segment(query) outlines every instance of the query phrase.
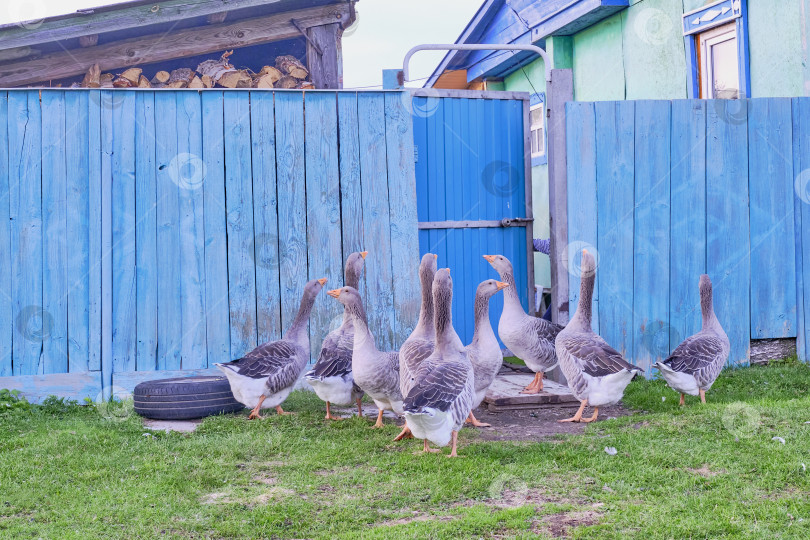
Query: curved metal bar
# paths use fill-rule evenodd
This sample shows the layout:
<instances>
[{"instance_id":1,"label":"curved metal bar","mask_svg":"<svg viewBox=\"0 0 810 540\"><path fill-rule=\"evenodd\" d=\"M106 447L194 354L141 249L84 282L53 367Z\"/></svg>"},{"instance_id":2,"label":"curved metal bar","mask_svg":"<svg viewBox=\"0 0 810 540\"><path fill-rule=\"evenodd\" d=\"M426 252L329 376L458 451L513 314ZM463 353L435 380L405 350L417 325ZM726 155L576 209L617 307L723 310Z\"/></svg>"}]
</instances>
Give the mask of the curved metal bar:
<instances>
[{"instance_id":1,"label":"curved metal bar","mask_svg":"<svg viewBox=\"0 0 810 540\"><path fill-rule=\"evenodd\" d=\"M404 81L409 81L409 66L410 58L417 52L425 50L500 50L525 51L533 52L543 57L545 68L545 78L548 83L551 79L551 71L553 68L553 62L544 49L533 45L505 44L422 44L412 48L405 54L403 65L403 71Z\"/></svg>"}]
</instances>

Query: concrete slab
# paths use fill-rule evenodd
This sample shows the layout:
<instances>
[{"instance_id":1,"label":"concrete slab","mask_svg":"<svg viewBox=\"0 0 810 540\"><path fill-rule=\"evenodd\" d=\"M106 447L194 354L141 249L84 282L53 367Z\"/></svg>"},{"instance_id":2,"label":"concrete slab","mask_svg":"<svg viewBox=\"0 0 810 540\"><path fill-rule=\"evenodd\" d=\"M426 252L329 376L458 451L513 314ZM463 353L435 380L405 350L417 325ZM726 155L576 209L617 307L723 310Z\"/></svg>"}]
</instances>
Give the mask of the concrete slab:
<instances>
[{"instance_id":1,"label":"concrete slab","mask_svg":"<svg viewBox=\"0 0 810 540\"><path fill-rule=\"evenodd\" d=\"M196 430L197 426L201 423L202 419L186 420L162 420L146 419L143 420L144 427L151 430L186 432L192 432Z\"/></svg>"}]
</instances>

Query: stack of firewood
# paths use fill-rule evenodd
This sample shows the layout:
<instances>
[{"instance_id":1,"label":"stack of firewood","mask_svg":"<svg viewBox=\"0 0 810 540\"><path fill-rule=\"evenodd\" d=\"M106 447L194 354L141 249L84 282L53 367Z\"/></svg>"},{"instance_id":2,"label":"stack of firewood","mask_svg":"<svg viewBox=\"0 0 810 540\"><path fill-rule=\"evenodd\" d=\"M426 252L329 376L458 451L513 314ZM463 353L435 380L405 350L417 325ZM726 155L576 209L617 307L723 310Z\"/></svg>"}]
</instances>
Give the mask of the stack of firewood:
<instances>
[{"instance_id":1,"label":"stack of firewood","mask_svg":"<svg viewBox=\"0 0 810 540\"><path fill-rule=\"evenodd\" d=\"M206 60L197 66L196 71L189 68L180 68L169 72L160 70L150 79L144 75L142 69L135 67L127 69L120 74L102 73L97 63L90 68L80 83L74 83L72 87L85 88L212 88L216 87L233 88L256 88L311 89L315 86L307 80L309 73L305 66L294 56L287 55L276 57L275 66L266 65L257 73L247 69L237 69L229 63L228 59L234 51L224 52L220 59Z\"/></svg>"}]
</instances>

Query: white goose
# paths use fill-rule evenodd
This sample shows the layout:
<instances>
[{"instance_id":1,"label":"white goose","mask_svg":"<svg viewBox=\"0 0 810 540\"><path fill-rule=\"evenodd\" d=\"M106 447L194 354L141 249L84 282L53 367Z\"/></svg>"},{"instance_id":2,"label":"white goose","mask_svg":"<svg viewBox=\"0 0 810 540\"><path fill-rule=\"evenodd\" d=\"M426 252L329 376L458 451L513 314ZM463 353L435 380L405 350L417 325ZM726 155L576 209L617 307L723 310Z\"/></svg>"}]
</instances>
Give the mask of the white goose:
<instances>
[{"instance_id":1,"label":"white goose","mask_svg":"<svg viewBox=\"0 0 810 540\"><path fill-rule=\"evenodd\" d=\"M700 275L699 283L702 317L702 327L701 331L683 341L666 359L653 365L661 372L670 387L680 393L680 405L685 405L685 394L700 395L701 402L705 404L705 392L709 390L721 371L728 357L730 349L730 342L715 314L713 307L713 294L712 285L709 275Z\"/></svg>"},{"instance_id":2,"label":"white goose","mask_svg":"<svg viewBox=\"0 0 810 540\"><path fill-rule=\"evenodd\" d=\"M377 349L373 336L368 327L366 315L360 295L356 289L346 286L339 289L331 290L327 293L345 306L345 310L351 315L354 328L354 334L352 360L352 370L355 383L374 401L378 408L378 416L373 428L381 428L383 424L383 410L391 410L401 417L403 413L403 400L400 389L398 352L382 352Z\"/></svg>"},{"instance_id":3,"label":"white goose","mask_svg":"<svg viewBox=\"0 0 810 540\"><path fill-rule=\"evenodd\" d=\"M465 349L473 368L475 380L475 396L472 407L473 410L479 406L485 397L488 389L496 377L503 362L503 357L501 349L491 325L489 315L489 300L497 292L509 286L507 283L494 280L488 280L479 284L476 293L474 308L474 333L472 341ZM471 411L467 421L477 427L489 427L491 424L479 422Z\"/></svg>"},{"instance_id":4,"label":"white goose","mask_svg":"<svg viewBox=\"0 0 810 540\"><path fill-rule=\"evenodd\" d=\"M317 362L305 377L316 393L326 404L326 414L325 419L340 420L340 418L331 414L330 405L334 403L341 405L349 405L356 402L359 416L362 416L362 403L363 391L354 383L351 364L353 347L354 329L350 314L345 309L341 326L328 334L324 340ZM364 260L368 251L350 253L346 263L344 275L344 284L357 289L363 272Z\"/></svg>"},{"instance_id":5,"label":"white goose","mask_svg":"<svg viewBox=\"0 0 810 540\"><path fill-rule=\"evenodd\" d=\"M498 333L503 343L535 373L534 380L520 393L531 394L543 392L543 374L557 366L558 360L555 350L555 339L563 328L562 326L536 317L529 316L522 307L515 283L512 263L502 255L484 255L484 257L500 275L502 281L509 285L504 292L505 297L503 310L498 324Z\"/></svg>"},{"instance_id":6,"label":"white goose","mask_svg":"<svg viewBox=\"0 0 810 540\"><path fill-rule=\"evenodd\" d=\"M413 383L413 373L419 364L433 353L435 336L434 321L434 311L432 289L433 282L437 267L437 254L427 253L422 258L419 270L421 289L421 303L419 320L414 330L399 349L400 374L400 389L403 396L407 395ZM412 437L411 430L406 424L395 440Z\"/></svg>"},{"instance_id":7,"label":"white goose","mask_svg":"<svg viewBox=\"0 0 810 540\"><path fill-rule=\"evenodd\" d=\"M556 351L562 371L574 396L582 402L574 417L559 421L564 422L591 422L597 419L599 406L615 404L621 399L625 388L636 374L643 373L642 369L625 361L620 353L608 345L600 336L593 332L591 325L592 296L596 272L594 258L587 251L583 249L582 262L582 273L579 302L576 312L569 323L558 335L556 341ZM591 418L582 418L585 407L590 405L595 408Z\"/></svg>"},{"instance_id":8,"label":"white goose","mask_svg":"<svg viewBox=\"0 0 810 540\"><path fill-rule=\"evenodd\" d=\"M424 439L424 451L438 451L429 448L428 440L439 446L445 446L452 441L450 457L457 457L457 433L471 412L475 393L475 379L472 366L463 346L452 325L452 280L448 269L442 269L436 272L433 287L435 322L436 347L432 355L419 364L414 374L415 382L407 396L404 405L406 420L415 437Z\"/></svg>"},{"instance_id":9,"label":"white goose","mask_svg":"<svg viewBox=\"0 0 810 540\"><path fill-rule=\"evenodd\" d=\"M234 398L247 407L252 408L249 419L261 418L259 413L262 408L275 408L278 414L288 414L280 406L292 390L310 358L310 345L308 333L308 321L314 303L327 278L310 280L305 286L299 310L291 326L281 339L263 344L239 359L230 362L213 364L227 376Z\"/></svg>"}]
</instances>

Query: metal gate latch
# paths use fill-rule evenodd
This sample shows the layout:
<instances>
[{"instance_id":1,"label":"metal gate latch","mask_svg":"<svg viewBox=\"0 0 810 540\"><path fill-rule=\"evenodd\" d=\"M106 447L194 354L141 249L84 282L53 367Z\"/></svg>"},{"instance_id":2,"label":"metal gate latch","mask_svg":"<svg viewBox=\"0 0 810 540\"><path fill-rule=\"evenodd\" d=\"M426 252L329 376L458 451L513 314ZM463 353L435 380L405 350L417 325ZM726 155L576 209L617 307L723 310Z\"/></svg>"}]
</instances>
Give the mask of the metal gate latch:
<instances>
[{"instance_id":1,"label":"metal gate latch","mask_svg":"<svg viewBox=\"0 0 810 540\"><path fill-rule=\"evenodd\" d=\"M501 220L501 227L507 227L520 226L526 223L531 223L535 220L532 218L505 218Z\"/></svg>"}]
</instances>

